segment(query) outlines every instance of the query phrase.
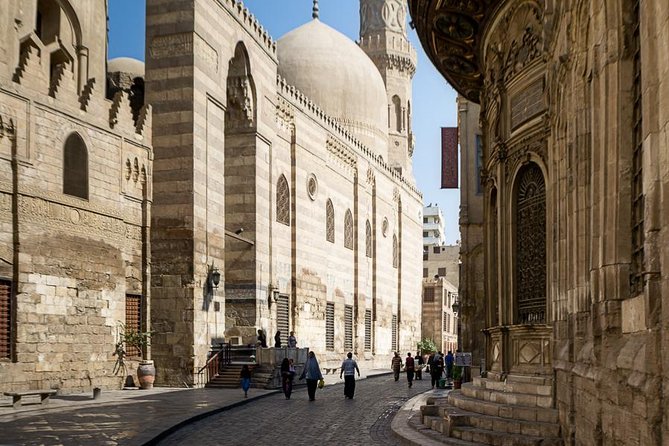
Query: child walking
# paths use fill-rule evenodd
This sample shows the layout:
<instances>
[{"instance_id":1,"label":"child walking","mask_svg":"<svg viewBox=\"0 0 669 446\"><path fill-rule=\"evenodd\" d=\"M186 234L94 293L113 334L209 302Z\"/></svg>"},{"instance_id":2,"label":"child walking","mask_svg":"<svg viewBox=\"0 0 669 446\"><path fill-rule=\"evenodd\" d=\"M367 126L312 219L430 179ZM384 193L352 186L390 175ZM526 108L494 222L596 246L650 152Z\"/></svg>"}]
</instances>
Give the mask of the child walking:
<instances>
[{"instance_id":1,"label":"child walking","mask_svg":"<svg viewBox=\"0 0 669 446\"><path fill-rule=\"evenodd\" d=\"M250 387L251 379L251 372L248 366L249 365L243 365L243 366L240 373L241 382L242 390L243 388L245 398L249 397L248 396L248 391Z\"/></svg>"}]
</instances>

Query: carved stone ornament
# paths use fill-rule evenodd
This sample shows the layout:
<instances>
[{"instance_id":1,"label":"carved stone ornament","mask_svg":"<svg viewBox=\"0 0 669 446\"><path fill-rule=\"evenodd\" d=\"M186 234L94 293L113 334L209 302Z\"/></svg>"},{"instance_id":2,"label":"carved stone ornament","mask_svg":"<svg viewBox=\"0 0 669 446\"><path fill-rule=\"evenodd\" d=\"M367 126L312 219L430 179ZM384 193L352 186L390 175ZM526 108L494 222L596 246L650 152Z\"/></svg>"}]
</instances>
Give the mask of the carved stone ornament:
<instances>
[{"instance_id":1,"label":"carved stone ornament","mask_svg":"<svg viewBox=\"0 0 669 446\"><path fill-rule=\"evenodd\" d=\"M316 176L312 173L307 178L307 193L309 197L312 201L315 201L317 195L318 189L318 184Z\"/></svg>"},{"instance_id":2,"label":"carved stone ornament","mask_svg":"<svg viewBox=\"0 0 669 446\"><path fill-rule=\"evenodd\" d=\"M388 234L389 224L387 217L384 217L382 224L382 235L386 238Z\"/></svg>"},{"instance_id":3,"label":"carved stone ornament","mask_svg":"<svg viewBox=\"0 0 669 446\"><path fill-rule=\"evenodd\" d=\"M254 126L254 102L252 87L249 78L245 76L228 77L227 88L227 124L232 128L250 128Z\"/></svg>"},{"instance_id":4,"label":"carved stone ornament","mask_svg":"<svg viewBox=\"0 0 669 446\"><path fill-rule=\"evenodd\" d=\"M364 36L387 29L393 31L406 34L406 6L404 2L400 0L362 0L360 8L360 15L361 25L360 34Z\"/></svg>"}]
</instances>

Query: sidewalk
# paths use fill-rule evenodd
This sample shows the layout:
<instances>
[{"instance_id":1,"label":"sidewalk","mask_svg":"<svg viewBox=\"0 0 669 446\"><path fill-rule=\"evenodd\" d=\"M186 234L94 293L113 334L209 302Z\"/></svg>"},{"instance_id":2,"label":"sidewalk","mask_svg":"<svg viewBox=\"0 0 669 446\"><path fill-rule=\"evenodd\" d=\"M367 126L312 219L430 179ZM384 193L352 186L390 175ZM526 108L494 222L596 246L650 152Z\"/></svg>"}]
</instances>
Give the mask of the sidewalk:
<instances>
[{"instance_id":1,"label":"sidewalk","mask_svg":"<svg viewBox=\"0 0 669 446\"><path fill-rule=\"evenodd\" d=\"M87 394L57 395L45 406L39 405L39 397L31 398L25 396L21 409L13 409L10 397L0 397L0 445L126 445L130 446L152 444L152 440L166 432L210 414L230 409L273 394L280 393L281 389L273 390L253 389L249 390L249 398L245 399L241 389L186 389L157 387L151 390L123 390L103 391L98 399L93 399L92 392ZM338 373L323 375L327 386L343 382ZM363 371L361 379L391 373L388 369Z\"/></svg>"}]
</instances>

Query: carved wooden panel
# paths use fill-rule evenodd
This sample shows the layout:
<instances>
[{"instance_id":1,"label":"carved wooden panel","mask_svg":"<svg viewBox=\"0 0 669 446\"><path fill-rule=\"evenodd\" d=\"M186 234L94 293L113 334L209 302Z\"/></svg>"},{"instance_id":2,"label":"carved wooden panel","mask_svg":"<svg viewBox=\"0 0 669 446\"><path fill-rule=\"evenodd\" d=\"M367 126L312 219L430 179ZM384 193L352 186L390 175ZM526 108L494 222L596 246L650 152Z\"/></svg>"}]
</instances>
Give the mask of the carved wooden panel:
<instances>
[{"instance_id":1,"label":"carved wooden panel","mask_svg":"<svg viewBox=\"0 0 669 446\"><path fill-rule=\"evenodd\" d=\"M290 192L287 180L282 174L277 184L276 218L277 221L286 225L290 225Z\"/></svg>"},{"instance_id":2,"label":"carved wooden panel","mask_svg":"<svg viewBox=\"0 0 669 446\"><path fill-rule=\"evenodd\" d=\"M516 287L516 323L523 324L544 323L546 318L546 199L545 182L540 168L535 164L530 164L522 169L519 173L516 200L516 271L515 279Z\"/></svg>"}]
</instances>

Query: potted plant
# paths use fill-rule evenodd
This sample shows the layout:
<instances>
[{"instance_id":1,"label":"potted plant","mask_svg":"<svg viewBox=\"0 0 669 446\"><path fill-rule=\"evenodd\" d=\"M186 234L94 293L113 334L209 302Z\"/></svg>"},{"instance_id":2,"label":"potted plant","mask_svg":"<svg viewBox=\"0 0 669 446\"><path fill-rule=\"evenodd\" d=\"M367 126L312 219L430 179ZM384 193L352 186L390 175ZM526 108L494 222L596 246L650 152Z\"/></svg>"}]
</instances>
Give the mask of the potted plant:
<instances>
[{"instance_id":1,"label":"potted plant","mask_svg":"<svg viewBox=\"0 0 669 446\"><path fill-rule=\"evenodd\" d=\"M131 348L140 355L140 359L137 372L140 389L151 389L155 380L155 368L153 360L147 359L145 355L147 354L147 349L150 345L150 341L152 333L151 331L137 331L132 329L128 329L123 323L120 323L119 336L119 340L116 347L116 354L121 347L124 356L127 356L129 348ZM125 346L124 350L121 346Z\"/></svg>"},{"instance_id":2,"label":"potted plant","mask_svg":"<svg viewBox=\"0 0 669 446\"><path fill-rule=\"evenodd\" d=\"M458 366L454 366L453 369L452 373L453 377L453 388L455 389L459 389L461 388L462 380L462 368Z\"/></svg>"}]
</instances>

